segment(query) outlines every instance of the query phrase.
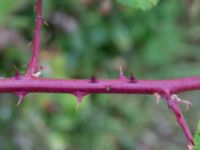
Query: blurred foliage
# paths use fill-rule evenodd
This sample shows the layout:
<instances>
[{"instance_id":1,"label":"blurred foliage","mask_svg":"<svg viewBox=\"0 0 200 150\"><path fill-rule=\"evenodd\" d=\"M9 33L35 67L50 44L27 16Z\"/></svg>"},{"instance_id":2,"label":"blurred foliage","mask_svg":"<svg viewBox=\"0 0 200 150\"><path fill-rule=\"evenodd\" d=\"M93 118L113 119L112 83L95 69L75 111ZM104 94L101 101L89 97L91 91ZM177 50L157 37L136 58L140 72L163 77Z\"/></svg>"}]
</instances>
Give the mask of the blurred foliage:
<instances>
[{"instance_id":1,"label":"blurred foliage","mask_svg":"<svg viewBox=\"0 0 200 150\"><path fill-rule=\"evenodd\" d=\"M200 123L199 121L197 128L197 130L195 136L195 140L194 138L195 142L195 146L194 150L199 150L200 148Z\"/></svg>"},{"instance_id":2,"label":"blurred foliage","mask_svg":"<svg viewBox=\"0 0 200 150\"><path fill-rule=\"evenodd\" d=\"M199 47L200 43L200 0L194 0L160 0L158 4L150 10L144 11L123 6L115 1L107 0L44 0L44 19L48 22L49 26L44 26L42 34L42 48L40 58L40 64L48 66L43 72L43 77L66 78L89 78L94 74L99 78L117 78L120 64L122 66L127 77L132 70L139 79L166 79L199 75L200 55ZM85 98L79 109L75 111L76 105L75 97L65 94L31 94L27 96L25 101L20 107L16 107L17 98L10 94L1 94L0 107L0 149L9 150L58 150L161 150L179 150L186 149L186 141L180 128L176 124L175 118L164 103L155 106L154 97L149 96L125 95L92 95ZM26 0L2 0L0 7L0 75L4 77L12 76L14 63L23 73L26 69L26 65L31 54L31 43L34 25L34 0L24 1ZM179 95L187 99L192 99L193 107L188 113L183 110L193 134L200 114L199 107L199 92L190 92Z\"/></svg>"},{"instance_id":3,"label":"blurred foliage","mask_svg":"<svg viewBox=\"0 0 200 150\"><path fill-rule=\"evenodd\" d=\"M137 8L139 8L143 10L146 10L151 8L157 4L159 0L118 0L118 2L119 2L130 7Z\"/></svg>"},{"instance_id":4,"label":"blurred foliage","mask_svg":"<svg viewBox=\"0 0 200 150\"><path fill-rule=\"evenodd\" d=\"M6 20L8 16L6 15L8 15L12 12L17 8L21 5L20 4L24 3L24 0L19 0L17 4L15 0L7 0L3 2L2 1L0 8L0 23L4 23Z\"/></svg>"}]
</instances>

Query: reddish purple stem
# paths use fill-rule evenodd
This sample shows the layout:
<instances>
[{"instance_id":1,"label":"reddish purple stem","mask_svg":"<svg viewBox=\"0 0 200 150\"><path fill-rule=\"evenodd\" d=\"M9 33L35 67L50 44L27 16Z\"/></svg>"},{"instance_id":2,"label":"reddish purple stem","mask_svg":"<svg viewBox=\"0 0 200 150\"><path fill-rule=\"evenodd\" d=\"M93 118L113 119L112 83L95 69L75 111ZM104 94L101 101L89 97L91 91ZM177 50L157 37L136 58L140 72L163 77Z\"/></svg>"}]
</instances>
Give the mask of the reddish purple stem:
<instances>
[{"instance_id":1,"label":"reddish purple stem","mask_svg":"<svg viewBox=\"0 0 200 150\"><path fill-rule=\"evenodd\" d=\"M194 145L193 137L188 126L182 113L178 103L172 99L171 94L167 94L163 96L165 99L167 103L169 108L173 111L176 117L177 122L181 127L189 143L189 145Z\"/></svg>"},{"instance_id":2,"label":"reddish purple stem","mask_svg":"<svg viewBox=\"0 0 200 150\"><path fill-rule=\"evenodd\" d=\"M174 113L176 115L177 121L182 128L185 135L190 145L194 145L193 138L191 133L183 116L178 103L171 98L172 94L188 91L195 90L200 90L200 77L195 77L178 79L170 80L137 80L136 79L134 83L132 78L126 79L125 77L114 80L97 80L96 78L94 83L94 76L90 79L86 80L69 80L55 79L35 78L33 77L29 78L21 76L20 78L18 77L3 79L0 80L0 92L3 93L70 93L74 95L77 93L84 93L84 95L91 94L109 94L107 93L114 94L153 94L157 93L163 97L166 101L169 107Z\"/></svg>"},{"instance_id":3,"label":"reddish purple stem","mask_svg":"<svg viewBox=\"0 0 200 150\"><path fill-rule=\"evenodd\" d=\"M36 12L36 26L34 31L33 46L33 50L32 57L28 65L28 69L26 73L26 76L29 77L38 72L39 67L38 65L38 61L40 49L41 36L40 38L42 23L43 25L42 10L42 0L36 0L35 10Z\"/></svg>"},{"instance_id":4,"label":"reddish purple stem","mask_svg":"<svg viewBox=\"0 0 200 150\"><path fill-rule=\"evenodd\" d=\"M188 91L195 90L200 90L200 77L195 77L178 79L170 80L137 80L137 82L133 82L129 79L123 80L125 79L107 80L97 80L96 82L92 82L91 79L86 80L80 79L82 80L68 80L58 79L36 78L29 78L22 76L20 78L16 78L16 77L4 79L0 79L0 92L2 93L6 92L10 93L17 92L33 92L60 93L69 93L84 92L90 94L116 93L117 94L151 94L158 93L161 95L165 94L167 90L172 94Z\"/></svg>"},{"instance_id":5,"label":"reddish purple stem","mask_svg":"<svg viewBox=\"0 0 200 150\"><path fill-rule=\"evenodd\" d=\"M69 93L75 95L77 98L79 103L81 102L83 97L88 94L143 94L158 94L163 97L166 101L169 107L174 113L176 117L178 123L181 127L190 145L194 145L193 138L189 128L185 120L178 103L172 97L172 95L177 93L194 90L200 90L200 77L194 77L178 79L170 80L136 80L132 74L129 80L124 76L122 70L120 71L120 75L119 79L113 80L97 80L95 76L92 76L91 79L85 80L72 80L52 79L48 79L36 77L38 75L34 75L39 71L38 61L40 48L40 41L41 28L43 23L42 12L42 0L36 0L36 4L35 8L36 14L36 26L34 31L33 46L33 52L32 57L28 65L28 70L24 76L20 75L16 69L16 74L14 78L0 79L0 93L15 93L19 98L19 105L22 101L24 96L30 93Z\"/></svg>"}]
</instances>

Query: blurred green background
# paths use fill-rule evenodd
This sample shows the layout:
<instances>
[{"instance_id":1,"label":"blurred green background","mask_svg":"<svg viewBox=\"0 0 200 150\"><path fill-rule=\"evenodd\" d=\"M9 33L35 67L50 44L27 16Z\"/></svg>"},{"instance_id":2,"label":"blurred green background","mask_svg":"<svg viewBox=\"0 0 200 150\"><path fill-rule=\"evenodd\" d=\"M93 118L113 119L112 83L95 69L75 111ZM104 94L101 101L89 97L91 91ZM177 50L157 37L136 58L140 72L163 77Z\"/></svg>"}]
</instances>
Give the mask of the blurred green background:
<instances>
[{"instance_id":1,"label":"blurred green background","mask_svg":"<svg viewBox=\"0 0 200 150\"><path fill-rule=\"evenodd\" d=\"M119 68L121 64L127 77L132 71L138 79L167 79L200 75L200 0L160 0L159 4L151 10L143 11L125 7L112 0L44 0L44 18L49 25L44 25L42 35L42 48L40 58L40 64L48 66L43 72L43 77L51 77L71 79L78 78L89 78L93 73L99 78L109 79L118 77ZM76 110L76 97L66 94L29 94L18 108L15 94L0 94L0 150L161 150L185 150L187 143L181 129L177 124L173 115L164 102L156 104L154 96L136 95L93 95L85 97L78 110ZM34 0L1 0L0 5L0 77L11 77L14 73L14 63L22 73L26 71L26 65L31 55L31 43L34 26ZM200 118L200 93L197 91L185 93L178 95L182 98L191 100L193 107L188 111L182 106L183 112L194 135L197 123Z\"/></svg>"}]
</instances>

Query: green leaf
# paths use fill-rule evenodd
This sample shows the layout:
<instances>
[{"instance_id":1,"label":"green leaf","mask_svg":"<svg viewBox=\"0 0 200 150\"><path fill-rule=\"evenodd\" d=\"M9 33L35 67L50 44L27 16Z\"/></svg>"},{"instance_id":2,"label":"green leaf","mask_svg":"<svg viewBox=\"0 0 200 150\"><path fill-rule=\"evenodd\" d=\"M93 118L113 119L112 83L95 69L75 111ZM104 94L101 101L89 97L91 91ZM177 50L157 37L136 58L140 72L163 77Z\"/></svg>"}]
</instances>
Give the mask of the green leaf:
<instances>
[{"instance_id":1,"label":"green leaf","mask_svg":"<svg viewBox=\"0 0 200 150\"><path fill-rule=\"evenodd\" d=\"M117 0L118 2L122 4L130 7L137 8L144 10L150 9L151 8L157 4L159 0Z\"/></svg>"},{"instance_id":2,"label":"green leaf","mask_svg":"<svg viewBox=\"0 0 200 150\"><path fill-rule=\"evenodd\" d=\"M10 18L9 14L13 12L13 11L17 9L17 7L18 7L26 0L17 0L19 1L13 0L3 0L5 1L1 1L0 10L0 23L4 22L5 20Z\"/></svg>"},{"instance_id":3,"label":"green leaf","mask_svg":"<svg viewBox=\"0 0 200 150\"><path fill-rule=\"evenodd\" d=\"M199 121L196 134L195 135L194 142L195 140L195 146L194 150L200 150L200 121Z\"/></svg>"}]
</instances>

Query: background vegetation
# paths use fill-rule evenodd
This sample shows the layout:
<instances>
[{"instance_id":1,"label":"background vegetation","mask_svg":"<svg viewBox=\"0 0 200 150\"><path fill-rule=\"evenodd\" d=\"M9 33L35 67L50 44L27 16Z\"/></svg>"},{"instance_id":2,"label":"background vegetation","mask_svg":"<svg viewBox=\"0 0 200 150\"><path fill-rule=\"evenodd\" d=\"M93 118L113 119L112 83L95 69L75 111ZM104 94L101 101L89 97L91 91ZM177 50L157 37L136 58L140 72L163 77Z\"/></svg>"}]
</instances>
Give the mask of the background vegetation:
<instances>
[{"instance_id":1,"label":"background vegetation","mask_svg":"<svg viewBox=\"0 0 200 150\"><path fill-rule=\"evenodd\" d=\"M200 42L200 0L161 0L156 7L147 11L143 11L122 6L113 0L44 0L44 18L49 25L44 26L42 34L42 49L40 57L41 64L48 66L47 70L43 71L43 77L71 78L89 78L92 74L96 74L98 78L117 78L120 64L128 77L131 71L140 79L167 79L200 75L200 52L199 48ZM186 141L180 128L176 123L174 116L163 102L157 105L154 97L141 95L93 95L86 97L77 111L75 97L65 94L30 94L22 105L16 107L17 99L13 94L0 94L0 149L7 150L85 150L179 150L186 149ZM11 77L14 73L13 65L15 64L23 73L26 69L25 65L31 55L31 46L34 24L34 0L2 0L0 6L0 77ZM186 118L193 133L195 132L200 113L199 91L180 94L181 98L192 100L193 106L188 112L184 111Z\"/></svg>"}]
</instances>

